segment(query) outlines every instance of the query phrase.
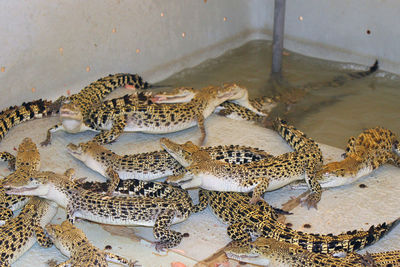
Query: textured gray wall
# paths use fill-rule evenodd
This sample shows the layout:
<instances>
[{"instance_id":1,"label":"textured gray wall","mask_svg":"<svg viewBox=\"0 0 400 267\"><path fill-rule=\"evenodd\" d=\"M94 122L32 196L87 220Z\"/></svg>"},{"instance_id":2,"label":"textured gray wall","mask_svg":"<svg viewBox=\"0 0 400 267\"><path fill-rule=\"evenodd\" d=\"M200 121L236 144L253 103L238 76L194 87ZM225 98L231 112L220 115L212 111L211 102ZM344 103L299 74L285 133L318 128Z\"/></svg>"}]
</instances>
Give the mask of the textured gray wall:
<instances>
[{"instance_id":1,"label":"textured gray wall","mask_svg":"<svg viewBox=\"0 0 400 267\"><path fill-rule=\"evenodd\" d=\"M177 71L194 65L209 57L214 57L253 38L270 38L273 18L273 1L261 0L156 0L152 1L134 0L85 1L73 0L48 1L43 0L0 1L0 91L4 97L0 98L0 108L41 97L53 99L69 90L73 93L95 80L110 73L123 72L141 73L147 80L155 82ZM354 62L369 65L375 57L380 59L382 69L400 73L399 63L400 59L399 45L400 31L400 3L395 0L337 0L333 1L311 0L287 0L285 48L311 56L341 61Z\"/></svg>"}]
</instances>

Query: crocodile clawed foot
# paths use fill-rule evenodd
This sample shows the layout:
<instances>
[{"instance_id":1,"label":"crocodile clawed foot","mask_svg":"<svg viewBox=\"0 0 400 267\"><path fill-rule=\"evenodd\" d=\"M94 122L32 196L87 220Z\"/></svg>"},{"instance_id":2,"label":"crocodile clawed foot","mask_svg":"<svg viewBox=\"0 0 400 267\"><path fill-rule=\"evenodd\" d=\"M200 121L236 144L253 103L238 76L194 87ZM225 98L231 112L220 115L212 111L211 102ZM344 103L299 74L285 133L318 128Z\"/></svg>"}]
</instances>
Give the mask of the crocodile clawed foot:
<instances>
[{"instance_id":1,"label":"crocodile clawed foot","mask_svg":"<svg viewBox=\"0 0 400 267\"><path fill-rule=\"evenodd\" d=\"M51 141L46 139L46 140L40 143L41 146L44 147L42 146L47 146L51 144Z\"/></svg>"},{"instance_id":2,"label":"crocodile clawed foot","mask_svg":"<svg viewBox=\"0 0 400 267\"><path fill-rule=\"evenodd\" d=\"M252 196L252 198L250 200L250 204L254 205L258 203L259 201L261 202L265 200L259 196Z\"/></svg>"},{"instance_id":3,"label":"crocodile clawed foot","mask_svg":"<svg viewBox=\"0 0 400 267\"><path fill-rule=\"evenodd\" d=\"M8 161L8 167L10 171L15 171L15 166L16 160L15 158Z\"/></svg>"},{"instance_id":4,"label":"crocodile clawed foot","mask_svg":"<svg viewBox=\"0 0 400 267\"><path fill-rule=\"evenodd\" d=\"M375 267L378 265L375 262L375 261L369 252L366 252L366 254L362 256L361 257L361 263L365 266L371 267Z\"/></svg>"},{"instance_id":5,"label":"crocodile clawed foot","mask_svg":"<svg viewBox=\"0 0 400 267\"><path fill-rule=\"evenodd\" d=\"M155 242L155 248L157 252L165 252L168 247L166 243L164 242L159 241Z\"/></svg>"},{"instance_id":6,"label":"crocodile clawed foot","mask_svg":"<svg viewBox=\"0 0 400 267\"><path fill-rule=\"evenodd\" d=\"M138 267L143 266L136 260L134 261L129 261L128 266L131 267Z\"/></svg>"},{"instance_id":7,"label":"crocodile clawed foot","mask_svg":"<svg viewBox=\"0 0 400 267\"><path fill-rule=\"evenodd\" d=\"M308 210L309 209L312 207L316 209L317 209L317 203L319 202L320 198L317 194L313 193L310 193L307 198L303 200L301 200L302 206L307 206Z\"/></svg>"}]
</instances>

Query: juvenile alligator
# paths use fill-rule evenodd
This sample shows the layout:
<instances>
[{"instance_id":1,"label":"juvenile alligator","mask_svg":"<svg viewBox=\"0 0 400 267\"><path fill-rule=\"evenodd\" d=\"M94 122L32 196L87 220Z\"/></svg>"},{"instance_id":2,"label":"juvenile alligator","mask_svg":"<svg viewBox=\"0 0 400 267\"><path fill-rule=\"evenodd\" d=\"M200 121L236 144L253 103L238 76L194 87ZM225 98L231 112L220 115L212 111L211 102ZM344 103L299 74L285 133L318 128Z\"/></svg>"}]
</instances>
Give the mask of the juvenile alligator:
<instances>
[{"instance_id":1,"label":"juvenile alligator","mask_svg":"<svg viewBox=\"0 0 400 267\"><path fill-rule=\"evenodd\" d=\"M2 184L7 181L10 180L20 179L20 177L26 177L36 171L40 170L40 155L35 143L28 137L23 139L22 143L19 145L16 158L11 154L10 158L14 163L16 171L11 174L1 181L0 190L0 219L1 223L3 223L12 217L14 211L24 206L27 202L28 198L22 196L10 195L6 194Z\"/></svg>"},{"instance_id":2,"label":"juvenile alligator","mask_svg":"<svg viewBox=\"0 0 400 267\"><path fill-rule=\"evenodd\" d=\"M37 240L40 246L45 247L49 247L53 244L46 234L44 230L45 225L48 224L55 215L57 211L57 204L51 201L33 197L27 203L19 215L9 220L2 226L0 226L0 266L9 266L33 246Z\"/></svg>"},{"instance_id":3,"label":"juvenile alligator","mask_svg":"<svg viewBox=\"0 0 400 267\"><path fill-rule=\"evenodd\" d=\"M333 187L351 183L363 176L367 175L382 165L388 162L400 167L400 153L396 149L399 145L399 140L393 132L387 129L380 127L369 129L367 129L356 138L352 136L349 140L346 148L345 159L339 162L332 162L324 165L321 171L322 175L320 182L322 187Z\"/></svg>"},{"instance_id":4,"label":"juvenile alligator","mask_svg":"<svg viewBox=\"0 0 400 267\"><path fill-rule=\"evenodd\" d=\"M388 267L400 266L400 251L392 251L377 253L369 253L362 255L355 253L350 253L344 257L337 257L330 255L311 252L296 245L284 242L281 242L271 238L259 237L256 241L251 242L249 246L239 246L234 243L230 244L225 250L227 257L240 261L264 266L299 267L307 266L312 267L361 267L363 266Z\"/></svg>"},{"instance_id":5,"label":"juvenile alligator","mask_svg":"<svg viewBox=\"0 0 400 267\"><path fill-rule=\"evenodd\" d=\"M121 73L117 74L111 75L99 79L86 87L79 92L68 97L61 97L56 101L61 104L60 113L61 123L50 128L47 132L47 138L41 143L42 147L51 143L51 133L61 130L71 133L74 133L87 130L82 121L88 120L90 111L103 100L103 98L116 89L122 86L134 89L146 89L152 86L145 82L138 74L128 74Z\"/></svg>"},{"instance_id":6,"label":"juvenile alligator","mask_svg":"<svg viewBox=\"0 0 400 267\"><path fill-rule=\"evenodd\" d=\"M60 225L52 224L48 224L45 228L50 238L58 249L70 259L56 266L73 266L90 267L94 266L99 267L105 267L109 266L107 261L114 262L133 267L135 263L115 254L101 250L93 245L91 243L86 236L83 231L73 225L69 221L65 221Z\"/></svg>"},{"instance_id":7,"label":"juvenile alligator","mask_svg":"<svg viewBox=\"0 0 400 267\"><path fill-rule=\"evenodd\" d=\"M287 125L284 121L277 119L276 126L278 132L292 147L296 151L287 153L274 157L252 162L246 164L234 165L213 160L206 151L202 151L190 141L183 145L177 144L166 138L161 138L161 145L177 160L187 169L187 173L168 177L167 181L171 183L177 183L185 189L193 187L200 187L208 190L246 192L253 191L253 196L250 203L254 203L262 199L262 194L266 191L274 190L282 187L294 181L305 179L312 192L305 200L305 205L315 207L320 200L322 191L317 179L318 172L322 165L322 154L317 144L311 139L306 137L303 133L292 126Z\"/></svg>"},{"instance_id":8,"label":"juvenile alligator","mask_svg":"<svg viewBox=\"0 0 400 267\"><path fill-rule=\"evenodd\" d=\"M108 167L112 167L119 175L120 179L129 179L152 180L172 175L182 174L185 170L181 164L165 151L158 151L121 156L95 142L89 142L76 145L70 143L67 147L70 154L81 161L87 166L106 177L106 171ZM226 146L205 147L200 149L208 152L212 158L218 160L234 164L240 164L272 157L272 156L260 149L245 146L233 145L224 145Z\"/></svg>"},{"instance_id":9,"label":"juvenile alligator","mask_svg":"<svg viewBox=\"0 0 400 267\"><path fill-rule=\"evenodd\" d=\"M378 70L378 61L374 61L376 62L366 71L354 72L334 77L332 81L326 82L309 83L299 87L289 88L288 92L282 93L277 93L272 97L262 97L250 100L251 106L261 113L261 114L231 101L225 102L218 107L215 111L220 115L234 119L260 122L268 116L271 112L280 103L286 106L286 109L300 100L310 91L324 87L330 87L334 88L342 86L343 84L352 80L360 79L370 75Z\"/></svg>"},{"instance_id":10,"label":"juvenile alligator","mask_svg":"<svg viewBox=\"0 0 400 267\"><path fill-rule=\"evenodd\" d=\"M202 144L206 135L204 121L214 110L219 104L227 100L240 99L247 96L247 90L233 84L222 87L207 87L202 89L189 102L170 104L154 104L150 97L140 94L127 95L121 98L106 101L97 107L91 110L89 115L86 117L79 116L71 117L71 123L74 122L76 132L88 130L97 131L102 131L95 136L93 140L101 144L109 143L113 141L124 132L140 132L157 134L174 132L189 128L198 125L201 131L201 136L200 140Z\"/></svg>"},{"instance_id":11,"label":"juvenile alligator","mask_svg":"<svg viewBox=\"0 0 400 267\"><path fill-rule=\"evenodd\" d=\"M237 242L234 242L241 246L248 246L252 237L257 237L262 236L297 245L311 252L324 253L344 252L349 253L363 248L376 242L396 225L400 222L400 218L389 224L385 223L375 226L371 226L368 231L358 230L350 231L337 235L329 234L325 235L321 234L312 234L296 231L277 221L265 207L249 204L250 197L234 192L226 192L206 191L201 189L199 193L199 202L203 205L209 204L214 214L225 223L229 225L227 232L230 238ZM263 202L264 206L269 204Z\"/></svg>"},{"instance_id":12,"label":"juvenile alligator","mask_svg":"<svg viewBox=\"0 0 400 267\"><path fill-rule=\"evenodd\" d=\"M28 195L35 195L55 201L59 205L67 210L67 218L72 224L76 218L80 218L104 224L123 225L140 225L153 227L153 233L158 242L156 242L156 249L160 250L178 245L184 235L170 229L171 224L179 223L187 219L193 213L199 211L200 206L195 206L192 201L189 195L185 190L181 190L179 197L174 198L170 195L168 198L146 197L140 197L123 195L115 196L110 196L81 188L67 176L50 172L39 172L25 179L20 179L17 181L9 181L4 186L7 190L7 194ZM113 176L119 175L109 167L108 175Z\"/></svg>"}]
</instances>

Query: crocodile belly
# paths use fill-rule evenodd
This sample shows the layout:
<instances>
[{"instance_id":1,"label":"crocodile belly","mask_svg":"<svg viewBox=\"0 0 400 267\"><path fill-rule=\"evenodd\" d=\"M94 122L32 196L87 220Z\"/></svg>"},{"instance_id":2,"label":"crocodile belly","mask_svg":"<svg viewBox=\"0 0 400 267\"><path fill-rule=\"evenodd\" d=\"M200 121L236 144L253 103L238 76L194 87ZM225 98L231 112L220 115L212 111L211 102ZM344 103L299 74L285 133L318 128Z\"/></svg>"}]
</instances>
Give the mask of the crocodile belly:
<instances>
[{"instance_id":1,"label":"crocodile belly","mask_svg":"<svg viewBox=\"0 0 400 267\"><path fill-rule=\"evenodd\" d=\"M104 211L100 210L99 212L93 212L85 210L79 210L74 213L75 217L95 222L104 224L117 225L143 226L150 226L150 227L154 226L155 218L154 216L144 216L139 213L134 214L132 213L127 215L123 214L122 215L117 213Z\"/></svg>"},{"instance_id":2,"label":"crocodile belly","mask_svg":"<svg viewBox=\"0 0 400 267\"><path fill-rule=\"evenodd\" d=\"M126 127L124 129L125 132L141 132L146 133L161 134L174 132L186 129L197 125L197 121L193 120L182 122L177 121L175 122L160 122L148 121L150 122L143 121L139 121L132 118L128 119Z\"/></svg>"},{"instance_id":3,"label":"crocodile belly","mask_svg":"<svg viewBox=\"0 0 400 267\"><path fill-rule=\"evenodd\" d=\"M219 178L213 175L207 174L203 174L202 177L202 181L201 188L208 190L218 191L239 192L250 192L255 188L257 184L248 185L244 185L239 182L238 180L232 179Z\"/></svg>"},{"instance_id":4,"label":"crocodile belly","mask_svg":"<svg viewBox=\"0 0 400 267\"><path fill-rule=\"evenodd\" d=\"M305 178L305 174L303 173L301 174L294 174L289 176L271 177L269 179L269 184L267 190L268 191L272 191L283 187L295 181L300 180L304 180Z\"/></svg>"}]
</instances>

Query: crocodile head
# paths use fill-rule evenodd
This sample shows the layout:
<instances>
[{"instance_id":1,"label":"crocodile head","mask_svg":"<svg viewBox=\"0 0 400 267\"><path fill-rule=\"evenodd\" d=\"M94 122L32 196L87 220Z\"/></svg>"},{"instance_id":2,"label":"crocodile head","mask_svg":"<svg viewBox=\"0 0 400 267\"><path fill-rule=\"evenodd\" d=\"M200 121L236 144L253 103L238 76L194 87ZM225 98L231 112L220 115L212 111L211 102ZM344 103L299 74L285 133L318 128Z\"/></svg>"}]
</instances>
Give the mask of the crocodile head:
<instances>
[{"instance_id":1,"label":"crocodile head","mask_svg":"<svg viewBox=\"0 0 400 267\"><path fill-rule=\"evenodd\" d=\"M170 92L166 92L159 94L154 95L151 99L153 103L184 103L188 102L192 100L196 94L196 92L193 88L187 87L178 87L180 88L176 88Z\"/></svg>"},{"instance_id":2,"label":"crocodile head","mask_svg":"<svg viewBox=\"0 0 400 267\"><path fill-rule=\"evenodd\" d=\"M231 242L225 250L226 256L233 259L243 262L264 266L282 266L286 259L288 263L283 265L290 266L291 258L297 254L306 256L311 253L295 245L285 242L281 242L272 238L260 237L253 242L246 246L240 245L240 243L235 242Z\"/></svg>"},{"instance_id":3,"label":"crocodile head","mask_svg":"<svg viewBox=\"0 0 400 267\"><path fill-rule=\"evenodd\" d=\"M83 117L82 112L79 106L75 104L70 102L70 103L63 103L60 109L60 117L64 128L66 132L75 133L80 132L84 122L83 121Z\"/></svg>"},{"instance_id":4,"label":"crocodile head","mask_svg":"<svg viewBox=\"0 0 400 267\"><path fill-rule=\"evenodd\" d=\"M179 144L174 142L167 138L161 138L160 141L161 146L176 160L183 166L186 167L190 166L196 159L196 158L202 156L204 152L205 153L208 154L207 153L203 151L196 145L189 141L183 144Z\"/></svg>"},{"instance_id":5,"label":"crocodile head","mask_svg":"<svg viewBox=\"0 0 400 267\"><path fill-rule=\"evenodd\" d=\"M359 169L360 161L352 157L348 157L340 162L332 162L324 165L320 171L322 177L319 181L322 187L326 188L327 187L334 187L342 185L349 184L353 182L359 178L371 172L373 167L366 167Z\"/></svg>"},{"instance_id":6,"label":"crocodile head","mask_svg":"<svg viewBox=\"0 0 400 267\"><path fill-rule=\"evenodd\" d=\"M117 161L119 157L118 155L109 150L95 142L90 141L86 143L81 143L77 145L70 143L67 147L68 152L74 157L81 161L87 166L93 170L99 172L101 175L106 176L106 171L110 164Z\"/></svg>"},{"instance_id":7,"label":"crocodile head","mask_svg":"<svg viewBox=\"0 0 400 267\"><path fill-rule=\"evenodd\" d=\"M68 176L54 173L55 172L46 171L44 172L34 172L28 175L24 176L19 179L10 179L4 182L3 185L6 190L6 194L20 195L33 196L37 196L45 198L54 201L61 206L66 207L66 197L63 191L67 189L72 187L74 184L69 178Z\"/></svg>"},{"instance_id":8,"label":"crocodile head","mask_svg":"<svg viewBox=\"0 0 400 267\"><path fill-rule=\"evenodd\" d=\"M20 145L19 144L16 160L16 168L18 169L22 167L22 168L32 170L39 170L40 166L40 155L38 149L36 145L32 140L31 138L27 137L25 138L24 138Z\"/></svg>"},{"instance_id":9,"label":"crocodile head","mask_svg":"<svg viewBox=\"0 0 400 267\"><path fill-rule=\"evenodd\" d=\"M69 256L74 249L74 243L79 243L77 242L85 243L87 238L83 232L68 221L68 220L64 220L60 225L54 224L47 224L45 227L46 231L50 238L58 249L65 255Z\"/></svg>"}]
</instances>

